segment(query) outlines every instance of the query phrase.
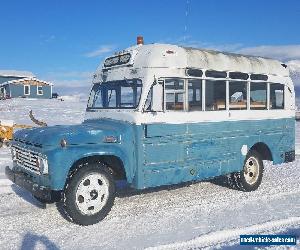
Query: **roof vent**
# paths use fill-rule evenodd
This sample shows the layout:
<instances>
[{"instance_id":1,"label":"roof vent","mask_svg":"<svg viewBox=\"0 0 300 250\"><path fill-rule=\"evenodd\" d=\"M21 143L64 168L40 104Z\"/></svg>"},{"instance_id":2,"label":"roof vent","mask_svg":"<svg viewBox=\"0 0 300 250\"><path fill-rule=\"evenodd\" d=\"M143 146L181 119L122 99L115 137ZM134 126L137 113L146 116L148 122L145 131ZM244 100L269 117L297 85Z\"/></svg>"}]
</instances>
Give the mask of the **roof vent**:
<instances>
[{"instance_id":1,"label":"roof vent","mask_svg":"<svg viewBox=\"0 0 300 250\"><path fill-rule=\"evenodd\" d=\"M137 36L137 45L143 45L144 43L144 41L143 36Z\"/></svg>"}]
</instances>

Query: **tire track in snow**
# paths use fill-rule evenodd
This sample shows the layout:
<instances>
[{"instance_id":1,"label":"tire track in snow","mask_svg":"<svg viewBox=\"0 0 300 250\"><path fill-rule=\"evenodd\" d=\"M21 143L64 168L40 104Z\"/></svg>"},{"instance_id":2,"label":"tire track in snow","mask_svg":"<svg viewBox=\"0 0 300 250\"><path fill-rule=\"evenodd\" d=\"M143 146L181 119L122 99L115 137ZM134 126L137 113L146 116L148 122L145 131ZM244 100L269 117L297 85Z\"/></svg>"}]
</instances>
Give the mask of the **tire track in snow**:
<instances>
[{"instance_id":1,"label":"tire track in snow","mask_svg":"<svg viewBox=\"0 0 300 250\"><path fill-rule=\"evenodd\" d=\"M248 227L231 229L224 230L213 232L203 235L191 240L183 242L177 242L170 244L157 247L151 247L146 250L155 250L153 249L162 250L167 250L188 249L205 248L214 246L226 242L239 239L240 235L255 234L261 234L265 232L272 231L281 231L281 230L291 226L300 226L300 217L290 217L290 218L274 221L270 221L260 224L256 224Z\"/></svg>"}]
</instances>

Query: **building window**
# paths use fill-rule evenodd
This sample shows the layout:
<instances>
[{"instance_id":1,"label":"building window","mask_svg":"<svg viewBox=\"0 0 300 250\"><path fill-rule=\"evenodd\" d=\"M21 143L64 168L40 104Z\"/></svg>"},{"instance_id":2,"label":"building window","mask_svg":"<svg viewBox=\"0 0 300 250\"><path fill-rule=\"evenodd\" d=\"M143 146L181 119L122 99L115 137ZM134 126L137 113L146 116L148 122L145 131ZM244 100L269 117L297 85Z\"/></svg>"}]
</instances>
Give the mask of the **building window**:
<instances>
[{"instance_id":1,"label":"building window","mask_svg":"<svg viewBox=\"0 0 300 250\"><path fill-rule=\"evenodd\" d=\"M6 97L5 90L4 86L3 88L2 86L0 89L0 98L2 98Z\"/></svg>"},{"instance_id":2,"label":"building window","mask_svg":"<svg viewBox=\"0 0 300 250\"><path fill-rule=\"evenodd\" d=\"M236 82L229 82L229 109L234 110L240 110L247 109L247 82L238 82L234 81Z\"/></svg>"},{"instance_id":3,"label":"building window","mask_svg":"<svg viewBox=\"0 0 300 250\"><path fill-rule=\"evenodd\" d=\"M30 85L24 85L24 95L30 95Z\"/></svg>"},{"instance_id":4,"label":"building window","mask_svg":"<svg viewBox=\"0 0 300 250\"><path fill-rule=\"evenodd\" d=\"M165 94L166 101L165 99L166 110L181 111L185 110L184 109L185 96L184 85L184 80L182 79L166 79L165 82Z\"/></svg>"},{"instance_id":5,"label":"building window","mask_svg":"<svg viewBox=\"0 0 300 250\"><path fill-rule=\"evenodd\" d=\"M201 111L202 109L202 80L188 80L188 95L189 111Z\"/></svg>"},{"instance_id":6,"label":"building window","mask_svg":"<svg viewBox=\"0 0 300 250\"><path fill-rule=\"evenodd\" d=\"M43 87L41 86L37 86L37 95L43 95Z\"/></svg>"},{"instance_id":7,"label":"building window","mask_svg":"<svg viewBox=\"0 0 300 250\"><path fill-rule=\"evenodd\" d=\"M205 110L210 111L221 110L225 110L226 108L226 81L216 81L206 80L205 91Z\"/></svg>"},{"instance_id":8,"label":"building window","mask_svg":"<svg viewBox=\"0 0 300 250\"><path fill-rule=\"evenodd\" d=\"M267 109L267 84L265 83L255 83L251 82L250 89L250 109L258 110Z\"/></svg>"},{"instance_id":9,"label":"building window","mask_svg":"<svg viewBox=\"0 0 300 250\"><path fill-rule=\"evenodd\" d=\"M272 84L271 82L270 87L270 109L284 109L284 85L282 84L276 83Z\"/></svg>"}]
</instances>

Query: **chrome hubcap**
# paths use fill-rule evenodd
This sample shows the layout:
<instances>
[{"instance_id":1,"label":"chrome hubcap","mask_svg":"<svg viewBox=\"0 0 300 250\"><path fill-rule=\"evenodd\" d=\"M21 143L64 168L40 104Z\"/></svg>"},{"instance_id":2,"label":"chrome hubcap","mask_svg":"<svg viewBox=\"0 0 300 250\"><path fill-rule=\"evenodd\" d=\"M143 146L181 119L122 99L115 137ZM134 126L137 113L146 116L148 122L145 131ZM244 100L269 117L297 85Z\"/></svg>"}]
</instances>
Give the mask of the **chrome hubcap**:
<instances>
[{"instance_id":1,"label":"chrome hubcap","mask_svg":"<svg viewBox=\"0 0 300 250\"><path fill-rule=\"evenodd\" d=\"M259 174L259 165L258 160L254 157L250 157L247 161L244 167L244 176L247 183L251 185L255 184L258 178Z\"/></svg>"},{"instance_id":2,"label":"chrome hubcap","mask_svg":"<svg viewBox=\"0 0 300 250\"><path fill-rule=\"evenodd\" d=\"M88 215L92 215L97 213L103 208L107 201L109 192L109 185L107 179L102 175L98 173L92 173L82 179L77 188L76 195L76 204L78 208L83 214Z\"/></svg>"}]
</instances>

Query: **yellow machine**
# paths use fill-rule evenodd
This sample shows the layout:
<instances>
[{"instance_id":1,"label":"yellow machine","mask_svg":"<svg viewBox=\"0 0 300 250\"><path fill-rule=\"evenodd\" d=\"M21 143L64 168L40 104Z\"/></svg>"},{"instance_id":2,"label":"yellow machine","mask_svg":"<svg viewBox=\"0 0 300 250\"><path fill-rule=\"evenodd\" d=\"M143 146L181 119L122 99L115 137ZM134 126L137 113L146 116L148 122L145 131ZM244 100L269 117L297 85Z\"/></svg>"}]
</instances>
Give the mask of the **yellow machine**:
<instances>
[{"instance_id":1,"label":"yellow machine","mask_svg":"<svg viewBox=\"0 0 300 250\"><path fill-rule=\"evenodd\" d=\"M2 145L10 141L13 137L13 133L15 129L21 129L28 128L32 128L33 126L24 125L18 124L14 124L13 121L1 120L0 121L0 147L4 146Z\"/></svg>"},{"instance_id":2,"label":"yellow machine","mask_svg":"<svg viewBox=\"0 0 300 250\"><path fill-rule=\"evenodd\" d=\"M20 129L31 128L35 126L33 126L20 124L16 124L11 120L0 120L0 149L3 145L4 144L8 144L9 141L13 139L13 133L15 129ZM36 124L39 126L47 126L47 124L34 118L34 117L31 110L29 113L29 115L30 119Z\"/></svg>"}]
</instances>

